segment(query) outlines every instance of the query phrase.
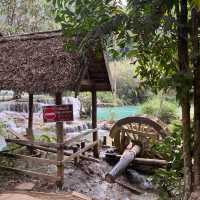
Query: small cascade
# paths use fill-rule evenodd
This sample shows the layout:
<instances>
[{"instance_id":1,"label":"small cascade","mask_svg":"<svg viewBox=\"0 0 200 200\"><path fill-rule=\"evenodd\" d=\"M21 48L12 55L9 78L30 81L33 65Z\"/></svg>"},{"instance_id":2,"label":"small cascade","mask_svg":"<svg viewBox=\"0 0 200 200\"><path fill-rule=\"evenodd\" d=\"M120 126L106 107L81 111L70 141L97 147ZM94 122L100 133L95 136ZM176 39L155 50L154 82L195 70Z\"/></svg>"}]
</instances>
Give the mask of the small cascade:
<instances>
[{"instance_id":1,"label":"small cascade","mask_svg":"<svg viewBox=\"0 0 200 200\"><path fill-rule=\"evenodd\" d=\"M29 106L27 100L27 96L22 99L14 101L0 102L0 123L1 123L5 124L5 128L6 127L13 130L18 134L25 134L28 122L28 114ZM33 123L34 133L38 135L39 136L45 133L46 132L51 135L51 134L55 134L55 123L44 123L43 120L42 110L43 106L51 105L55 105L54 98L52 97L41 96L43 95L39 96L35 96L34 101L33 112L34 110L34 116ZM88 129L92 129L92 123L89 121L84 121L80 120L81 104L78 98L70 97L63 97L63 104L72 104L73 106L74 120L73 122L64 122L64 129L66 134L68 133L69 137L77 134ZM98 128L102 129L102 124L99 124ZM107 132L103 131L103 135L107 134Z\"/></svg>"},{"instance_id":2,"label":"small cascade","mask_svg":"<svg viewBox=\"0 0 200 200\"><path fill-rule=\"evenodd\" d=\"M72 104L73 106L73 113L75 121L76 119L80 119L81 105L81 103L79 99L78 98L70 97L63 97L63 104Z\"/></svg>"},{"instance_id":3,"label":"small cascade","mask_svg":"<svg viewBox=\"0 0 200 200\"><path fill-rule=\"evenodd\" d=\"M17 101L1 102L0 105L0 112L5 111L10 111L24 113L28 113L29 106L27 101L19 101L19 100ZM73 109L74 117L75 120L80 119L81 104L78 98L70 97L63 97L63 104L71 104L73 105ZM33 112L36 113L40 112L42 111L42 107L46 105L54 105L54 99L52 98L44 99L46 98L40 98L42 99L37 99L33 106Z\"/></svg>"},{"instance_id":4,"label":"small cascade","mask_svg":"<svg viewBox=\"0 0 200 200\"><path fill-rule=\"evenodd\" d=\"M66 134L67 133L69 133L80 132L85 130L93 128L92 127L92 126L91 122L78 121L77 123L77 121L74 123L66 123L64 126Z\"/></svg>"},{"instance_id":5,"label":"small cascade","mask_svg":"<svg viewBox=\"0 0 200 200\"><path fill-rule=\"evenodd\" d=\"M1 102L0 105L0 112L5 111L19 112L23 113L27 113L28 111L28 102L12 101L8 102ZM42 110L43 103L39 103L35 102L33 106L33 112L36 113Z\"/></svg>"}]
</instances>

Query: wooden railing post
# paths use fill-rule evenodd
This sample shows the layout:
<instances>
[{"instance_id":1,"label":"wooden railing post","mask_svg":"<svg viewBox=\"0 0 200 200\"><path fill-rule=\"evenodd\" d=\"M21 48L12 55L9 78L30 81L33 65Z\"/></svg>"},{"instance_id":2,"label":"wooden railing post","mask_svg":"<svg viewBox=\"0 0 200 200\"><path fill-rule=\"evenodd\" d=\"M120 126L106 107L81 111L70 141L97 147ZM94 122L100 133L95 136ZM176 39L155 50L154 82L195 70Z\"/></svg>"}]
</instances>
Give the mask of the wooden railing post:
<instances>
[{"instance_id":1,"label":"wooden railing post","mask_svg":"<svg viewBox=\"0 0 200 200\"><path fill-rule=\"evenodd\" d=\"M29 94L29 108L28 119L28 123L27 134L28 138L32 143L34 139L33 132L33 94Z\"/></svg>"},{"instance_id":2,"label":"wooden railing post","mask_svg":"<svg viewBox=\"0 0 200 200\"><path fill-rule=\"evenodd\" d=\"M96 90L93 90L92 93L92 128L95 129L97 128L97 99ZM94 157L99 158L99 155L98 144L94 146L93 150L94 154ZM94 132L93 133L93 142L94 142L98 140L98 132L96 131Z\"/></svg>"},{"instance_id":3,"label":"wooden railing post","mask_svg":"<svg viewBox=\"0 0 200 200\"><path fill-rule=\"evenodd\" d=\"M62 162L64 158L64 137L63 126L63 122L56 122L56 126L57 142L58 147L57 152L57 175L59 179L59 181L57 181L57 187L61 190L64 182L64 164ZM55 101L56 105L62 105L62 94L60 93L56 93L56 97Z\"/></svg>"}]
</instances>

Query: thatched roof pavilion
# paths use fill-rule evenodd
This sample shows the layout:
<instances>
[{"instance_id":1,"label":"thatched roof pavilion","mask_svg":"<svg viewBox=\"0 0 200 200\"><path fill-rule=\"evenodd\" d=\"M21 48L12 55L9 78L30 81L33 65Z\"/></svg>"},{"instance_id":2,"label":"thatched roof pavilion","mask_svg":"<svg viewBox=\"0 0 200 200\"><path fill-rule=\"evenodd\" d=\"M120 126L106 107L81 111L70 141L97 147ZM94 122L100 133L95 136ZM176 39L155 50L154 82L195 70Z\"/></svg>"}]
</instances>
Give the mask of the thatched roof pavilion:
<instances>
[{"instance_id":1,"label":"thatched roof pavilion","mask_svg":"<svg viewBox=\"0 0 200 200\"><path fill-rule=\"evenodd\" d=\"M46 93L55 94L55 103L57 107L62 105L62 93L67 90L91 91L92 95L92 111L93 143L87 147L84 151L93 148L94 156L99 157L98 146L98 134L96 129L97 125L97 98L96 91L110 91L112 90L110 73L105 61L104 53L101 47L97 49L93 47L89 50L90 54L87 60L88 66L81 66L81 56L77 53L70 53L65 50L64 46L67 40L63 35L61 31L37 33L5 37L0 37L0 90L12 90L20 92L25 92L29 93L29 112L27 134L28 139L31 141L31 153L34 145L33 124L33 95L35 94ZM56 120L57 147L57 181L58 187L62 188L64 177L64 140L63 121ZM47 177L47 175L43 175L29 171L29 174L38 176ZM73 154L74 158L78 155L80 154Z\"/></svg>"},{"instance_id":2,"label":"thatched roof pavilion","mask_svg":"<svg viewBox=\"0 0 200 200\"><path fill-rule=\"evenodd\" d=\"M35 94L42 93L51 93L62 92L66 90L76 90L79 84L80 91L89 91L93 90L104 91L109 91L112 89L111 84L111 79L109 69L105 61L103 50L99 50L96 54L96 50L91 50L91 55L89 59L89 66L81 66L80 61L80 55L76 53L69 53L65 51L64 46L65 42L67 42L61 31L53 31L49 32L43 32L12 36L4 37L0 37L0 90L13 90L21 92L26 92ZM86 72L83 77L81 73L83 67L88 67Z\"/></svg>"}]
</instances>

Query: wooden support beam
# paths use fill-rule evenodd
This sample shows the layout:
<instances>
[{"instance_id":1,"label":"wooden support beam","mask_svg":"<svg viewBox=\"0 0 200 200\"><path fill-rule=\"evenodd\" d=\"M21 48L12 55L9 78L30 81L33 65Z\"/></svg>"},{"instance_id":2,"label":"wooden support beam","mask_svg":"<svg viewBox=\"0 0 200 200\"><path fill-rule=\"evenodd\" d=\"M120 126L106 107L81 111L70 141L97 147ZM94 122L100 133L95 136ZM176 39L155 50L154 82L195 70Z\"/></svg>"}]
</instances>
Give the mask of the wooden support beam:
<instances>
[{"instance_id":1,"label":"wooden support beam","mask_svg":"<svg viewBox=\"0 0 200 200\"><path fill-rule=\"evenodd\" d=\"M27 140L21 139L6 139L6 143L7 142L23 145L25 146L29 145L34 147L33 148L37 146L45 147L50 148L56 148L59 146L55 143L51 143L43 142L38 141L37 143L37 141L31 142Z\"/></svg>"},{"instance_id":2,"label":"wooden support beam","mask_svg":"<svg viewBox=\"0 0 200 200\"><path fill-rule=\"evenodd\" d=\"M95 90L93 90L92 93L92 128L95 129L97 128L97 95ZM94 157L99 158L99 155L98 144L97 142L96 147L95 145L93 149ZM96 131L97 132L93 132L93 142L98 140L98 132Z\"/></svg>"},{"instance_id":3,"label":"wooden support beam","mask_svg":"<svg viewBox=\"0 0 200 200\"><path fill-rule=\"evenodd\" d=\"M74 158L74 165L76 165L77 167L79 160L78 156ZM73 147L73 154L77 152L78 152L78 147Z\"/></svg>"},{"instance_id":4,"label":"wooden support beam","mask_svg":"<svg viewBox=\"0 0 200 200\"><path fill-rule=\"evenodd\" d=\"M47 180L55 182L59 180L56 176L53 176L41 173L31 171L27 170L25 170L14 168L4 166L0 166L1 169L6 170L14 171L16 172L24 175L25 174L29 175L33 177L35 177L41 179L41 178L43 179L47 179Z\"/></svg>"},{"instance_id":5,"label":"wooden support beam","mask_svg":"<svg viewBox=\"0 0 200 200\"><path fill-rule=\"evenodd\" d=\"M85 141L82 141L81 144L81 149L85 148ZM84 152L83 155L85 154Z\"/></svg>"},{"instance_id":6,"label":"wooden support beam","mask_svg":"<svg viewBox=\"0 0 200 200\"><path fill-rule=\"evenodd\" d=\"M29 107L28 122L27 135L29 140L33 142L34 141L33 130L33 94L29 94Z\"/></svg>"},{"instance_id":7,"label":"wooden support beam","mask_svg":"<svg viewBox=\"0 0 200 200\"><path fill-rule=\"evenodd\" d=\"M155 159L141 158L135 158L132 162L133 166L136 165L143 165L155 167L157 168L162 167L167 167L169 165L168 161L159 159ZM106 157L109 159L107 160L111 159L120 160L121 156L120 154L110 153L106 153Z\"/></svg>"},{"instance_id":8,"label":"wooden support beam","mask_svg":"<svg viewBox=\"0 0 200 200\"><path fill-rule=\"evenodd\" d=\"M26 138L24 137L19 137L19 139L7 139L6 138L7 142L12 142L18 144L25 144L23 145L27 144L32 145L41 146L49 148L58 148L59 146L59 144L54 143L50 143L39 141L29 142L31 141L26 140ZM65 147L70 144L86 136L91 133L95 132L99 129L90 129L92 130L83 131L81 134L74 137L68 140L63 142L64 147ZM16 133L13 132L12 134L17 136ZM13 131L9 129L10 132Z\"/></svg>"},{"instance_id":9,"label":"wooden support beam","mask_svg":"<svg viewBox=\"0 0 200 200\"><path fill-rule=\"evenodd\" d=\"M65 159L64 158L63 163L68 162L68 161L73 159L79 156L90 149L94 148L98 143L98 141L96 141L94 142L82 149L81 149L77 152L69 156Z\"/></svg>"},{"instance_id":10,"label":"wooden support beam","mask_svg":"<svg viewBox=\"0 0 200 200\"><path fill-rule=\"evenodd\" d=\"M86 131L68 140L64 142L64 145L68 145L82 138L83 137L84 137L91 133L97 132L98 129L96 127L95 129L89 130Z\"/></svg>"},{"instance_id":11,"label":"wooden support beam","mask_svg":"<svg viewBox=\"0 0 200 200\"><path fill-rule=\"evenodd\" d=\"M127 189L136 194L140 195L144 193L143 191L127 183L117 180L114 181L114 182Z\"/></svg>"},{"instance_id":12,"label":"wooden support beam","mask_svg":"<svg viewBox=\"0 0 200 200\"><path fill-rule=\"evenodd\" d=\"M13 129L9 128L6 128L6 131L10 133L12 135L21 140L26 140L28 139L20 134L16 133Z\"/></svg>"},{"instance_id":13,"label":"wooden support beam","mask_svg":"<svg viewBox=\"0 0 200 200\"><path fill-rule=\"evenodd\" d=\"M64 144L63 146L64 140L64 135L63 126L63 122L56 122L56 128L57 142L58 146L57 153L57 161L61 164L57 164L57 176L59 177L59 181L57 181L57 187L61 190L64 183L64 164L62 162L64 158ZM56 93L55 100L56 105L62 105L62 94L60 93Z\"/></svg>"},{"instance_id":14,"label":"wooden support beam","mask_svg":"<svg viewBox=\"0 0 200 200\"><path fill-rule=\"evenodd\" d=\"M103 136L103 146L106 146L107 144L107 136Z\"/></svg>"},{"instance_id":15,"label":"wooden support beam","mask_svg":"<svg viewBox=\"0 0 200 200\"><path fill-rule=\"evenodd\" d=\"M3 156L11 158L20 159L35 161L39 163L52 164L57 165L57 161L47 159L34 157L30 156L22 155L18 154L14 154L2 152L0 152L0 156Z\"/></svg>"},{"instance_id":16,"label":"wooden support beam","mask_svg":"<svg viewBox=\"0 0 200 200\"><path fill-rule=\"evenodd\" d=\"M20 145L24 146L31 147L34 149L38 149L46 152L57 153L57 150L53 148L44 147L44 146L35 145L35 142L34 144L30 144L30 142L21 140L11 139L6 139L6 142L10 142ZM95 162L99 162L99 160L91 157L83 156L85 155L80 155L80 158L86 160ZM70 156L73 154L65 151L64 150L64 155L66 156Z\"/></svg>"}]
</instances>

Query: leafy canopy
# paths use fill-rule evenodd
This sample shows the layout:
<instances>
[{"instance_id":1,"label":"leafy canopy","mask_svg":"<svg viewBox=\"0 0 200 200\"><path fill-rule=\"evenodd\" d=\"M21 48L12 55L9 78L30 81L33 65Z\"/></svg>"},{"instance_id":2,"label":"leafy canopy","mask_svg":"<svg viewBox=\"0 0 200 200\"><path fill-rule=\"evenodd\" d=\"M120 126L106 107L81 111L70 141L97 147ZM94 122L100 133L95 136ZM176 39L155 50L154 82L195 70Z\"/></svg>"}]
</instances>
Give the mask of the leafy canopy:
<instances>
[{"instance_id":1,"label":"leafy canopy","mask_svg":"<svg viewBox=\"0 0 200 200\"><path fill-rule=\"evenodd\" d=\"M105 48L115 59L125 55L131 58L136 58L137 60L136 74L143 80L144 84L150 87L156 92L163 88L176 87L180 93L184 91L182 85L186 85L187 87L191 88L192 83L190 74L183 75L179 73L177 58L177 27L179 26L176 15L177 15L177 0L127 0L127 4L123 4L121 0L100 0L96 1L86 0L48 0L53 2L56 15L56 21L61 24L64 32L67 37L81 36L81 40L78 44L68 44L66 48L73 50L78 48L81 53L87 50L89 46L93 46L99 38L102 40ZM199 0L191 0L191 6L199 6Z\"/></svg>"}]
</instances>

